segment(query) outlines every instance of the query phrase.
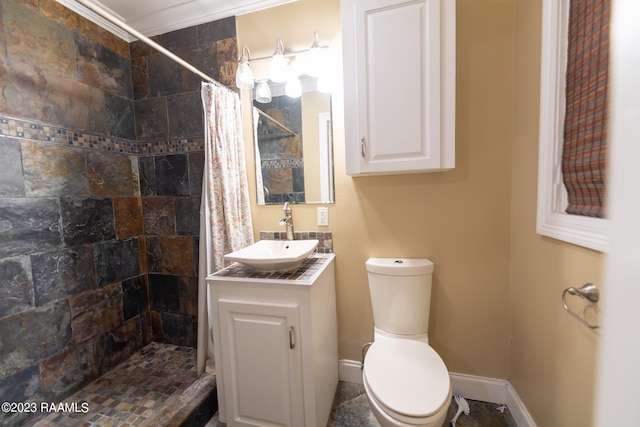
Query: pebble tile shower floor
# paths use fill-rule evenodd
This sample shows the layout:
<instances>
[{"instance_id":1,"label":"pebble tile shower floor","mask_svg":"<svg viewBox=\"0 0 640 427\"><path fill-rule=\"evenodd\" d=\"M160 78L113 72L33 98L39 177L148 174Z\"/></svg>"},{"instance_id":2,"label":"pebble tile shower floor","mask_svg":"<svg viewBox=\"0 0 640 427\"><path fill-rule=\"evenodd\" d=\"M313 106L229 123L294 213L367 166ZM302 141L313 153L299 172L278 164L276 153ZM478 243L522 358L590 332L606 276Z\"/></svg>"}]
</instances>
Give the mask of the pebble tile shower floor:
<instances>
[{"instance_id":1,"label":"pebble tile shower floor","mask_svg":"<svg viewBox=\"0 0 640 427\"><path fill-rule=\"evenodd\" d=\"M184 413L185 403L189 405L202 398L202 393L210 393L215 384L215 379L206 373L196 382L196 352L195 348L156 343L151 343L112 370L69 397L63 402L75 403L87 402L88 409L87 413L53 413L30 420L26 425L43 427L108 426L155 426L179 425L188 417Z\"/></svg>"}]
</instances>

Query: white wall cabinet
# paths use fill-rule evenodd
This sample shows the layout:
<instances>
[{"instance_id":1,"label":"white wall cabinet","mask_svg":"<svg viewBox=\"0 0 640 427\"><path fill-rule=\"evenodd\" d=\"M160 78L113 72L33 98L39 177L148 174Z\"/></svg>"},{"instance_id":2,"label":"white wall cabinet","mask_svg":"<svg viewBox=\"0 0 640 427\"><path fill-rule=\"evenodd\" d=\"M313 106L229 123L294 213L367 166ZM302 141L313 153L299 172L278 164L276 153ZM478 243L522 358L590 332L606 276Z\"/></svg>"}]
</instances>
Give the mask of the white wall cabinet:
<instances>
[{"instance_id":1,"label":"white wall cabinet","mask_svg":"<svg viewBox=\"0 0 640 427\"><path fill-rule=\"evenodd\" d=\"M213 275L208 277L209 315L214 341L220 420L230 426L326 426L338 381L337 324L335 299L334 258L333 254L318 256L323 263L321 268L309 278L300 280L262 279Z\"/></svg>"},{"instance_id":2,"label":"white wall cabinet","mask_svg":"<svg viewBox=\"0 0 640 427\"><path fill-rule=\"evenodd\" d=\"M406 173L443 171L455 167L455 0L341 0L343 51L345 123L346 171L349 175Z\"/></svg>"}]
</instances>

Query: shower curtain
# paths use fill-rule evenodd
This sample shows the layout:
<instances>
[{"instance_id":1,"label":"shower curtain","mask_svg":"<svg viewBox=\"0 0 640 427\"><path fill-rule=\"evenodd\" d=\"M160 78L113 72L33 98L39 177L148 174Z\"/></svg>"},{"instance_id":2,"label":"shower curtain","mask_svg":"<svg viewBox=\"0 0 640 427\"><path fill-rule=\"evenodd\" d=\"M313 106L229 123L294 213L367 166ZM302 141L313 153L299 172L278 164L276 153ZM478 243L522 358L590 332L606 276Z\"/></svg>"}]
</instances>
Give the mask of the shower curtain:
<instances>
[{"instance_id":1,"label":"shower curtain","mask_svg":"<svg viewBox=\"0 0 640 427\"><path fill-rule=\"evenodd\" d=\"M215 84L203 82L201 90L205 121L205 158L200 216L198 319L197 370L199 375L204 371L206 359L213 358L213 349L210 326L207 317L207 288L205 280L207 276L224 267L224 254L243 248L253 243L253 235L248 186L245 164L244 143L241 115L241 104L239 96L227 88Z\"/></svg>"}]
</instances>

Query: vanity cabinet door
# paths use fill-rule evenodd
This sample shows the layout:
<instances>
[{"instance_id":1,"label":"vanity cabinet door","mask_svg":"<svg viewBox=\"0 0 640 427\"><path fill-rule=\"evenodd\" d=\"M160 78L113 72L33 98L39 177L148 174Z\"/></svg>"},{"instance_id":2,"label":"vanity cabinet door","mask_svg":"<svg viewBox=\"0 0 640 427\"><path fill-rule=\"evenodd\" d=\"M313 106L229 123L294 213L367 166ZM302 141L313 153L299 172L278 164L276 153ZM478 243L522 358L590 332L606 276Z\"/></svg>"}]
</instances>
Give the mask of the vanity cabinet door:
<instances>
[{"instance_id":1,"label":"vanity cabinet door","mask_svg":"<svg viewBox=\"0 0 640 427\"><path fill-rule=\"evenodd\" d=\"M343 40L346 170L349 175L423 172L448 170L454 167L455 37L455 0L341 0Z\"/></svg>"},{"instance_id":2,"label":"vanity cabinet door","mask_svg":"<svg viewBox=\"0 0 640 427\"><path fill-rule=\"evenodd\" d=\"M229 426L304 426L303 393L301 354L299 342L299 305L294 303L282 304L220 299L218 303L220 324L220 334L226 406L227 410L226 421Z\"/></svg>"}]
</instances>

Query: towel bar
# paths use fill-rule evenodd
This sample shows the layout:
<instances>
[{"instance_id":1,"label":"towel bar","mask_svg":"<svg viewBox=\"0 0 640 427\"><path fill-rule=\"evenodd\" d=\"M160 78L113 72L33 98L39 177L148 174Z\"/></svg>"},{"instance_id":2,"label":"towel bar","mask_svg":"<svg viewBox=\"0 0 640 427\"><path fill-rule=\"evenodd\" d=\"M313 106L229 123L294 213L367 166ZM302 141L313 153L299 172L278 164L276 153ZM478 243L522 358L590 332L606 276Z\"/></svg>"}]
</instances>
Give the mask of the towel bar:
<instances>
[{"instance_id":1,"label":"towel bar","mask_svg":"<svg viewBox=\"0 0 640 427\"><path fill-rule=\"evenodd\" d=\"M600 325L593 325L578 315L569 308L566 302L566 294L575 295L588 300L593 303L598 302L599 298L599 291L595 284L587 283L579 288L570 287L564 290L562 294L562 305L566 311L580 322L586 326L591 329L595 329L600 328Z\"/></svg>"}]
</instances>

